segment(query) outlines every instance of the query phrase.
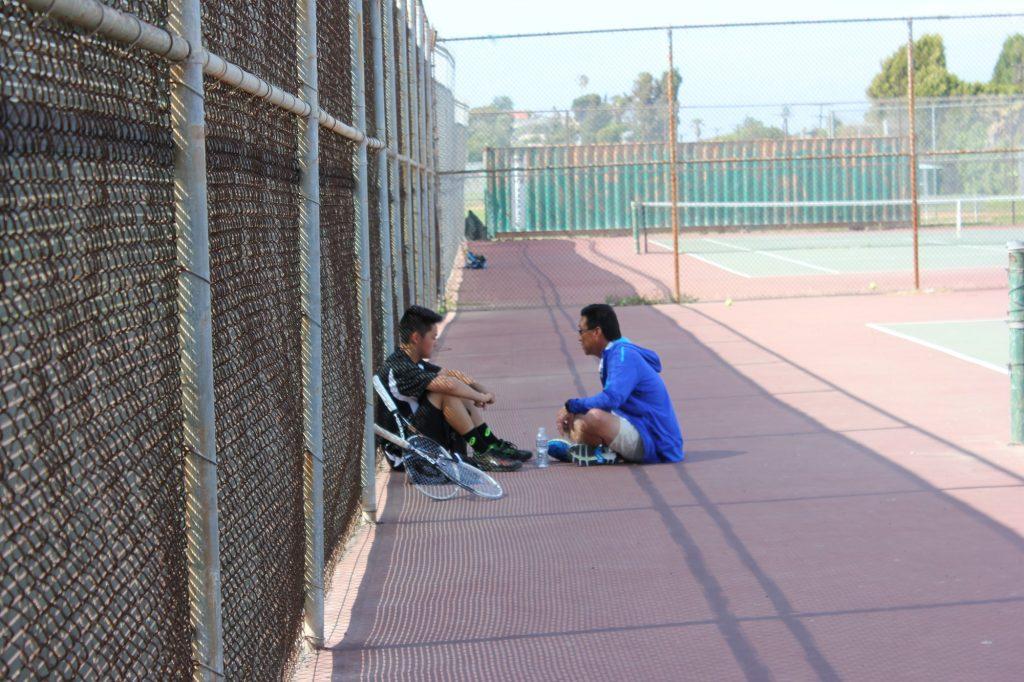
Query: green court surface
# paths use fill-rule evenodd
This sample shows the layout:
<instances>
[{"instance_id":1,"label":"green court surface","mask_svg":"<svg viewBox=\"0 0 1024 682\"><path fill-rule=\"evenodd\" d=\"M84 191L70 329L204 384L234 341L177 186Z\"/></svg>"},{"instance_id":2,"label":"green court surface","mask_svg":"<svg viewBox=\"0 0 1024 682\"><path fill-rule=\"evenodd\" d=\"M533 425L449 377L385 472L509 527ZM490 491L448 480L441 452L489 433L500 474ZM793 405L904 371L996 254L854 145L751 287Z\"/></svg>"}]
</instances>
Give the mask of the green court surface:
<instances>
[{"instance_id":1,"label":"green court surface","mask_svg":"<svg viewBox=\"0 0 1024 682\"><path fill-rule=\"evenodd\" d=\"M819 274L837 274L908 271L913 267L913 236L908 230L891 231L825 232L788 234L776 232L765 234L747 233L682 235L680 250L686 255L741 277L750 278ZM1024 228L964 229L959 235L952 229L922 229L919 235L920 266L924 270L948 270L970 268L1004 267L1006 260L1006 241L1024 238ZM671 250L671 240L662 233L649 239L649 251Z\"/></svg>"},{"instance_id":2,"label":"green court surface","mask_svg":"<svg viewBox=\"0 0 1024 682\"><path fill-rule=\"evenodd\" d=\"M1004 319L983 319L979 320L955 320L906 323L867 324L873 329L1008 375L1009 348L1007 326Z\"/></svg>"}]
</instances>

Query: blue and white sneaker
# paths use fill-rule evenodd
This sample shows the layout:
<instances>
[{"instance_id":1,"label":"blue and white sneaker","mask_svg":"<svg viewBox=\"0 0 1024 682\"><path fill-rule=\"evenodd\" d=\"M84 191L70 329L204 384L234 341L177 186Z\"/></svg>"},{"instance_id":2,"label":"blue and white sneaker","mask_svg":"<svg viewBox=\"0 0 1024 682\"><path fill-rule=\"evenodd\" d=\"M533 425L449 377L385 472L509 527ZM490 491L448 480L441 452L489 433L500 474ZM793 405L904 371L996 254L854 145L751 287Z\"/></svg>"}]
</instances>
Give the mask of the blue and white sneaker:
<instances>
[{"instance_id":1,"label":"blue and white sneaker","mask_svg":"<svg viewBox=\"0 0 1024 682\"><path fill-rule=\"evenodd\" d=\"M569 454L572 461L578 466L590 466L616 463L618 459L618 455L602 446L594 446L583 444L573 444L570 448Z\"/></svg>"},{"instance_id":2,"label":"blue and white sneaker","mask_svg":"<svg viewBox=\"0 0 1024 682\"><path fill-rule=\"evenodd\" d=\"M548 442L548 447L547 451L549 456L560 462L569 463L571 459L569 452L572 445L569 441L562 439L553 439Z\"/></svg>"}]
</instances>

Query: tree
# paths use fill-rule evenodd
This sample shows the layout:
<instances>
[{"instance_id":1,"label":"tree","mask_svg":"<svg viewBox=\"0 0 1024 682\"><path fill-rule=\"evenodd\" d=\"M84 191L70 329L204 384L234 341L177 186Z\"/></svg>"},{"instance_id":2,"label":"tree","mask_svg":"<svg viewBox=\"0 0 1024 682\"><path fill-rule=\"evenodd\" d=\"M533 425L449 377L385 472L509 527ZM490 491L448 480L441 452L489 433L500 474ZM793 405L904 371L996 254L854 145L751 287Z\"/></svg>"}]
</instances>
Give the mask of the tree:
<instances>
[{"instance_id":1,"label":"tree","mask_svg":"<svg viewBox=\"0 0 1024 682\"><path fill-rule=\"evenodd\" d=\"M934 34L925 34L914 43L915 97L933 97L953 95L967 95L980 93L986 87L981 84L964 82L947 70L943 40L941 36ZM873 99L906 97L908 84L907 53L905 46L899 48L883 62L881 72L874 77L867 91L867 95Z\"/></svg>"},{"instance_id":2,"label":"tree","mask_svg":"<svg viewBox=\"0 0 1024 682\"><path fill-rule=\"evenodd\" d=\"M490 106L472 108L469 113L468 138L467 142L468 160L472 162L482 162L483 149L487 147L505 147L511 145L514 130L512 111L514 107L511 98L504 96L495 98Z\"/></svg>"},{"instance_id":3,"label":"tree","mask_svg":"<svg viewBox=\"0 0 1024 682\"><path fill-rule=\"evenodd\" d=\"M614 113L600 95L593 93L589 93L574 99L571 106L574 119L578 126L580 142L584 144L598 142L599 132L614 121Z\"/></svg>"},{"instance_id":4,"label":"tree","mask_svg":"<svg viewBox=\"0 0 1024 682\"><path fill-rule=\"evenodd\" d=\"M716 137L714 141L741 141L746 140L769 139L779 140L784 139L786 136L783 130L774 126L767 126L761 121L752 117L748 117L732 132Z\"/></svg>"},{"instance_id":5,"label":"tree","mask_svg":"<svg viewBox=\"0 0 1024 682\"><path fill-rule=\"evenodd\" d=\"M629 94L630 106L628 121L632 130L632 139L636 141L658 142L667 140L668 134L668 96L668 74L666 70L657 80L650 72L643 72L638 75ZM678 94L682 79L678 69L673 68L673 98L676 108L675 114L678 122Z\"/></svg>"},{"instance_id":6,"label":"tree","mask_svg":"<svg viewBox=\"0 0 1024 682\"><path fill-rule=\"evenodd\" d=\"M994 69L992 78L990 82L993 90L1005 94L1024 93L1024 34L1015 34L1006 39Z\"/></svg>"}]
</instances>

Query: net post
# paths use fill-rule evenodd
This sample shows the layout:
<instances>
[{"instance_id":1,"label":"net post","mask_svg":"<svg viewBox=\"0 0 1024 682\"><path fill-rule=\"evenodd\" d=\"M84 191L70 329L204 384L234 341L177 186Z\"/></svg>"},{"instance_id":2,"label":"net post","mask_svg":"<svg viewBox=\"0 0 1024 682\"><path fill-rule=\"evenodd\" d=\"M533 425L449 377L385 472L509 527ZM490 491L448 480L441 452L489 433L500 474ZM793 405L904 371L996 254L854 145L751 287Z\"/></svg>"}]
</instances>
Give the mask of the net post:
<instances>
[{"instance_id":1,"label":"net post","mask_svg":"<svg viewBox=\"0 0 1024 682\"><path fill-rule=\"evenodd\" d=\"M677 150L677 140L676 101L674 75L673 31L668 29L668 62L667 85L668 115L668 137L669 153L668 166L670 181L670 194L674 276L674 302L679 303L681 299L678 209L678 183L676 162Z\"/></svg>"},{"instance_id":2,"label":"net post","mask_svg":"<svg viewBox=\"0 0 1024 682\"><path fill-rule=\"evenodd\" d=\"M919 243L919 211L917 177L917 151L915 105L914 45L913 34L913 20L908 18L907 23L908 32L907 55L908 87L909 141L910 183L911 201L911 214L913 238L913 251L914 285L915 290L920 290Z\"/></svg>"},{"instance_id":3,"label":"net post","mask_svg":"<svg viewBox=\"0 0 1024 682\"><path fill-rule=\"evenodd\" d=\"M640 232L643 237L643 252L647 254L647 209L642 203L640 206Z\"/></svg>"},{"instance_id":4,"label":"net post","mask_svg":"<svg viewBox=\"0 0 1024 682\"><path fill-rule=\"evenodd\" d=\"M640 248L639 232L638 211L639 213L638 199L635 198L631 203L631 222L635 253L639 255L641 253Z\"/></svg>"},{"instance_id":5,"label":"net post","mask_svg":"<svg viewBox=\"0 0 1024 682\"><path fill-rule=\"evenodd\" d=\"M957 198L956 203L956 235L957 239L960 239L962 235L962 200Z\"/></svg>"},{"instance_id":6,"label":"net post","mask_svg":"<svg viewBox=\"0 0 1024 682\"><path fill-rule=\"evenodd\" d=\"M371 383L373 368L371 278L369 235L368 157L366 140L359 144L357 154L356 212L358 217L358 250L359 272L358 276L364 403L363 423L362 494L363 513L371 520L375 520L377 503L376 494L376 462L375 439L373 433L373 391ZM366 130L366 106L365 69L362 0L349 0L354 78L354 94L355 126L361 130Z\"/></svg>"},{"instance_id":7,"label":"net post","mask_svg":"<svg viewBox=\"0 0 1024 682\"><path fill-rule=\"evenodd\" d=\"M322 648L324 641L324 601L323 414L322 332L319 167L318 77L316 37L317 33L316 0L296 0L296 45L302 96L311 108L309 117L299 119L300 184L304 201L301 214L300 246L302 310L301 326L304 433L303 474L305 542L305 569L304 634L314 648Z\"/></svg>"},{"instance_id":8,"label":"net post","mask_svg":"<svg viewBox=\"0 0 1024 682\"><path fill-rule=\"evenodd\" d=\"M1014 241L1007 244L1009 263L1008 271L1009 289L1009 306L1007 320L1009 331L1009 369L1011 390L1010 395L1011 442L1015 444L1024 444L1024 241Z\"/></svg>"},{"instance_id":9,"label":"net post","mask_svg":"<svg viewBox=\"0 0 1024 682\"><path fill-rule=\"evenodd\" d=\"M393 136L387 125L387 100L385 89L385 77L381 7L381 3L375 0L369 3L373 67L374 75L375 137L385 141L385 145L375 151L378 177L380 182L378 201L380 221L380 233L379 238L382 267L382 290L383 308L381 312L385 357L394 350L394 323L393 300L390 289L393 280L390 194L391 196L391 177L388 170L388 150Z\"/></svg>"},{"instance_id":10,"label":"net post","mask_svg":"<svg viewBox=\"0 0 1024 682\"><path fill-rule=\"evenodd\" d=\"M217 462L212 337L211 282L205 131L203 65L201 55L191 54L186 60L172 66L172 98L181 104L171 108L172 127L179 142L174 149L176 248L179 269L178 282L179 331L182 400L184 425L187 553L193 665L196 679L211 680L224 678L223 630L217 484ZM173 0L169 5L169 24L194 45L201 44L201 13L199 0Z\"/></svg>"}]
</instances>

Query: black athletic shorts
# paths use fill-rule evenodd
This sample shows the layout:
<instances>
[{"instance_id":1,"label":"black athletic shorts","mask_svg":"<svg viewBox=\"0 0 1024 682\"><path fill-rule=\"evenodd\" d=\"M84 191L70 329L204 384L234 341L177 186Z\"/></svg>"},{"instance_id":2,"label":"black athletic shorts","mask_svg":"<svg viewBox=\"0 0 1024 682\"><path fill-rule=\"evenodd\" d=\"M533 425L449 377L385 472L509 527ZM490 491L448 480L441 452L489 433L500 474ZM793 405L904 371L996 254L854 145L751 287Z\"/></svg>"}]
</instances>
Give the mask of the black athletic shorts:
<instances>
[{"instance_id":1,"label":"black athletic shorts","mask_svg":"<svg viewBox=\"0 0 1024 682\"><path fill-rule=\"evenodd\" d=\"M461 436L448 424L444 417L442 410L432 404L429 399L424 399L419 405L411 421L417 430L424 435L436 441L450 451L458 452L460 454L465 454L465 443Z\"/></svg>"}]
</instances>

